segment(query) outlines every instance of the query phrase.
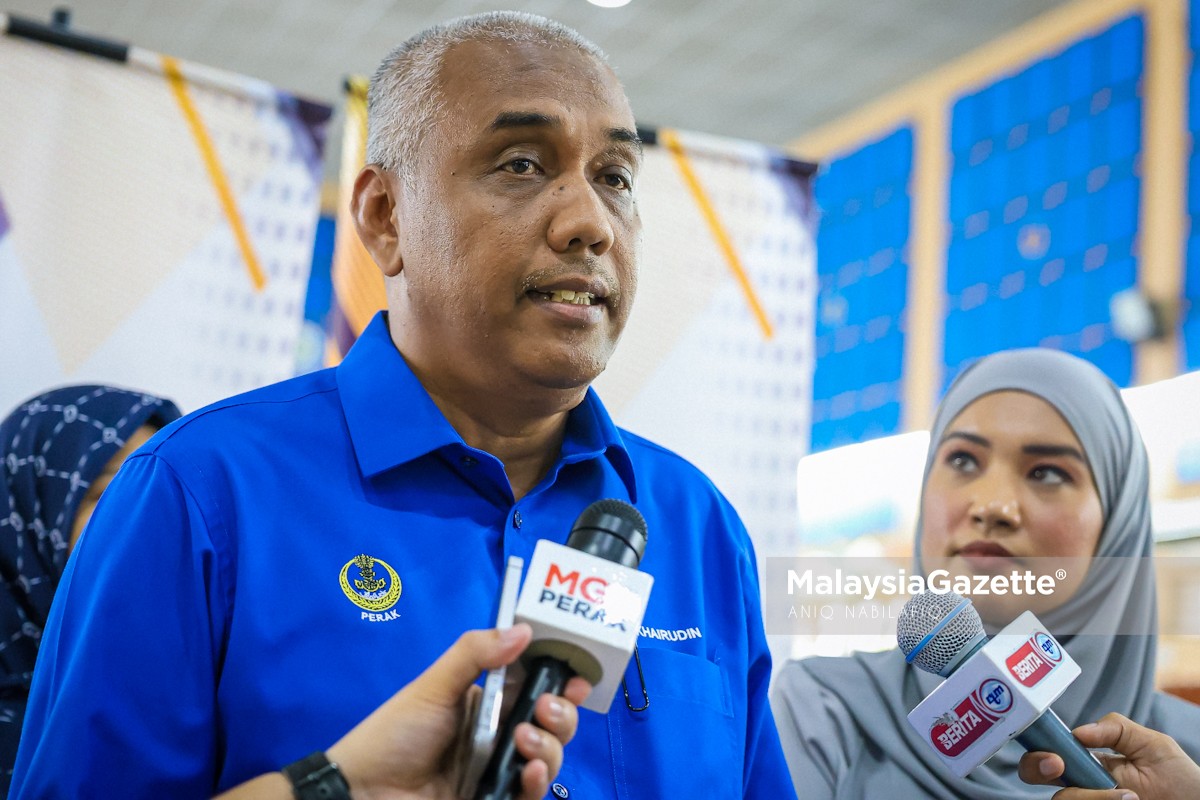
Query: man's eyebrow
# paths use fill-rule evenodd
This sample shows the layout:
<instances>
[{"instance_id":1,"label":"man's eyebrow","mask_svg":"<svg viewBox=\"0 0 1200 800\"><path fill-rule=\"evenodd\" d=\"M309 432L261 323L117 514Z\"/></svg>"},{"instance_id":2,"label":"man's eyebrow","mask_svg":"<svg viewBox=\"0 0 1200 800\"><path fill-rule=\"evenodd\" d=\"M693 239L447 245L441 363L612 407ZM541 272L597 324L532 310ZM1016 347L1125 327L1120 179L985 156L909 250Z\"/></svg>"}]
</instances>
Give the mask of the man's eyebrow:
<instances>
[{"instance_id":1,"label":"man's eyebrow","mask_svg":"<svg viewBox=\"0 0 1200 800\"><path fill-rule=\"evenodd\" d=\"M564 126L562 119L556 116L535 112L513 111L499 113L490 126L490 130L494 132L512 128L532 127L557 128ZM643 154L643 143L636 131L621 127L614 127L607 130L607 138L614 143L632 144L639 155Z\"/></svg>"},{"instance_id":2,"label":"man's eyebrow","mask_svg":"<svg viewBox=\"0 0 1200 800\"><path fill-rule=\"evenodd\" d=\"M557 117L536 112L529 112L514 111L500 113L491 124L490 130L497 131L509 128L526 127L561 127L563 123L561 119Z\"/></svg>"},{"instance_id":3,"label":"man's eyebrow","mask_svg":"<svg viewBox=\"0 0 1200 800\"><path fill-rule=\"evenodd\" d=\"M636 150L639 155L643 155L643 143L636 131L625 128L618 127L609 129L608 134L610 141L635 145Z\"/></svg>"}]
</instances>

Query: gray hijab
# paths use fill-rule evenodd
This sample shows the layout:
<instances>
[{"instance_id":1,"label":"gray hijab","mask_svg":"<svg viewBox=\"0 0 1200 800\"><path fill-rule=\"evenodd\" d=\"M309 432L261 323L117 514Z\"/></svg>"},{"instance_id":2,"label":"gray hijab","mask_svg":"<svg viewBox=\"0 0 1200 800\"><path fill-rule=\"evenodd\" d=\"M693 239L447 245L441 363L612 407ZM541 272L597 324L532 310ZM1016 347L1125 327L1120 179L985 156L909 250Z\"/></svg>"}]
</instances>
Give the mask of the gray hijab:
<instances>
[{"instance_id":1,"label":"gray hijab","mask_svg":"<svg viewBox=\"0 0 1200 800\"><path fill-rule=\"evenodd\" d=\"M891 798L981 799L1047 798L1056 790L1023 784L1015 774L1022 749L1013 742L963 780L953 776L909 725L905 715L942 681L905 664L898 650L841 658L807 659L786 664L777 679L772 700L794 777L825 778L836 798L868 797L887 787ZM956 378L940 406L932 428L924 475L926 480L946 428L967 406L986 394L1008 390L1023 391L1045 400L1063 416L1081 442L1094 476L1105 519L1096 554L1102 557L1149 557L1152 553L1147 458L1142 440L1115 386L1093 365L1068 354L1044 349L1023 349L994 354L974 363ZM1040 617L1082 668L1082 673L1053 707L1070 727L1096 720L1112 710L1175 737L1193 759L1200 759L1200 708L1154 691L1155 635L1112 635L1115 619L1123 630L1157 630L1154 572L1150 569L1094 569L1072 599ZM918 569L922 525L919 520L914 550ZM848 749L840 754L828 742L844 742Z\"/></svg>"}]
</instances>

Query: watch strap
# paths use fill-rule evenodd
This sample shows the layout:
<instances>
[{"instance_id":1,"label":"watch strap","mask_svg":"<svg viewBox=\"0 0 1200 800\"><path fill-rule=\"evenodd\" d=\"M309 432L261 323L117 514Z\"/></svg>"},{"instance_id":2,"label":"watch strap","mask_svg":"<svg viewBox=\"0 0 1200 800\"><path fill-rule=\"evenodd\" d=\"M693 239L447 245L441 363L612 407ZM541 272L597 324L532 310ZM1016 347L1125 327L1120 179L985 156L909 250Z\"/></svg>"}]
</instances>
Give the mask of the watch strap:
<instances>
[{"instance_id":1,"label":"watch strap","mask_svg":"<svg viewBox=\"0 0 1200 800\"><path fill-rule=\"evenodd\" d=\"M296 800L351 800L349 786L336 763L330 761L324 752L319 751L285 767L281 770L291 783Z\"/></svg>"}]
</instances>

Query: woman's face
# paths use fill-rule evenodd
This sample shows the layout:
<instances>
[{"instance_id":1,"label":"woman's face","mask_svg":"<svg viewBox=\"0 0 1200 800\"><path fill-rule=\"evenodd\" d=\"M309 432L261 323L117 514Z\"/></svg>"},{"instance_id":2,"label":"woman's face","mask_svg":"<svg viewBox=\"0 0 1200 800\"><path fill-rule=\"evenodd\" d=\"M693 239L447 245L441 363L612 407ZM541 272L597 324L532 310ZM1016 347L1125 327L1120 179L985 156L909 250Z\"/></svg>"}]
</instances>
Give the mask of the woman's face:
<instances>
[{"instance_id":1,"label":"woman's face","mask_svg":"<svg viewBox=\"0 0 1200 800\"><path fill-rule=\"evenodd\" d=\"M81 502L76 513L71 535L70 546L73 549L92 514L101 495L126 459L151 438L158 428L148 424L144 424L128 437L125 444L108 462L101 473L92 481L84 498Z\"/></svg>"},{"instance_id":2,"label":"woman's face","mask_svg":"<svg viewBox=\"0 0 1200 800\"><path fill-rule=\"evenodd\" d=\"M1073 595L1086 577L1089 561L1095 552L1104 522L1100 499L1081 444L1063 417L1046 401L1024 392L1006 391L985 395L968 406L948 425L936 451L922 498L923 533L920 550L925 570L945 569L952 575L1008 575L1013 572L1058 575L1065 569L1065 578L1056 578L1053 595L977 595L972 598L984 619L1005 624L1026 609L1037 614L1059 606Z\"/></svg>"}]
</instances>

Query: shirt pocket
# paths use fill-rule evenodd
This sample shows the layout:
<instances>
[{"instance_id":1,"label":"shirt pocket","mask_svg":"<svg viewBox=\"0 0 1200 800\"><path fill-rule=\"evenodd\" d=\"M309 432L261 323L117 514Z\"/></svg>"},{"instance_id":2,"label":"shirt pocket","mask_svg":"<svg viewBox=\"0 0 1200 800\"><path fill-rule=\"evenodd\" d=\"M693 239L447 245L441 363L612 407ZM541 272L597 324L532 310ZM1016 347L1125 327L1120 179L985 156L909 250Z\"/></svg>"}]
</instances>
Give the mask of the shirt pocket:
<instances>
[{"instance_id":1,"label":"shirt pocket","mask_svg":"<svg viewBox=\"0 0 1200 800\"><path fill-rule=\"evenodd\" d=\"M617 795L620 800L635 800L677 797L735 798L741 796L744 752L743 740L736 728L728 677L721 667L705 658L658 647L638 647L650 706L643 712L632 712L627 706L623 693L618 691L609 714ZM626 673L630 705L637 707L643 704L636 665L632 660Z\"/></svg>"}]
</instances>

